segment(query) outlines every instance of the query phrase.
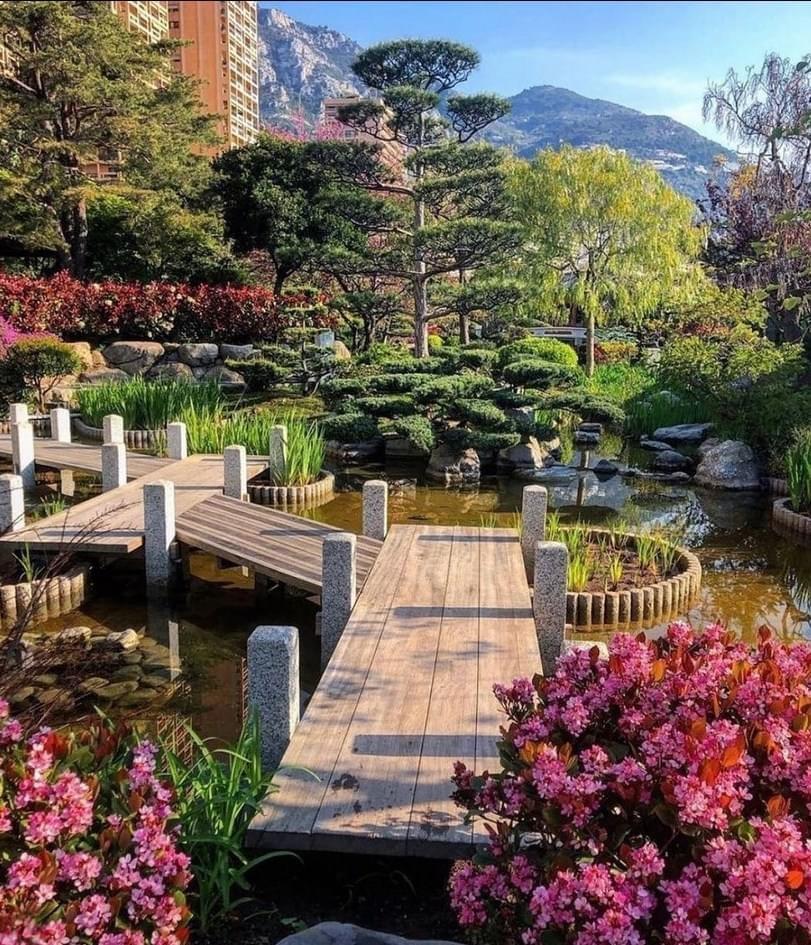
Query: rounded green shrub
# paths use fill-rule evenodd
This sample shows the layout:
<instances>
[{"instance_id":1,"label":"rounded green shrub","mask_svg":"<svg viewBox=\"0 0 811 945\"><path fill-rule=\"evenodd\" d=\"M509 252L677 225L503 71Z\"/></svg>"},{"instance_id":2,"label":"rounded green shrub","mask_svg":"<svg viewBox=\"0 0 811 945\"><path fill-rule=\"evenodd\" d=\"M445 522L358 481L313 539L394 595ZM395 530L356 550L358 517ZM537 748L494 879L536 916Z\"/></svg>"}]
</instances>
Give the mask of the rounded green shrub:
<instances>
[{"instance_id":1,"label":"rounded green shrub","mask_svg":"<svg viewBox=\"0 0 811 945\"><path fill-rule=\"evenodd\" d=\"M580 378L580 373L577 369L557 363L527 358L508 364L503 370L503 375L506 382L515 387L525 387L546 389L552 387L572 386L577 383Z\"/></svg>"},{"instance_id":2,"label":"rounded green shrub","mask_svg":"<svg viewBox=\"0 0 811 945\"><path fill-rule=\"evenodd\" d=\"M498 363L502 368L518 360L535 359L563 365L572 368L577 368L578 364L577 354L574 348L564 342L555 339L547 338L526 337L501 348L498 353Z\"/></svg>"},{"instance_id":3,"label":"rounded green shrub","mask_svg":"<svg viewBox=\"0 0 811 945\"><path fill-rule=\"evenodd\" d=\"M255 393L265 392L281 381L287 373L287 370L274 362L265 358L259 358L250 360L229 360L225 362L228 368L241 374L245 380L248 392Z\"/></svg>"},{"instance_id":4,"label":"rounded green shrub","mask_svg":"<svg viewBox=\"0 0 811 945\"><path fill-rule=\"evenodd\" d=\"M455 403L455 412L460 420L478 427L484 427L493 431L500 431L511 430L511 421L500 408L490 401L486 400L460 400Z\"/></svg>"},{"instance_id":5,"label":"rounded green shrub","mask_svg":"<svg viewBox=\"0 0 811 945\"><path fill-rule=\"evenodd\" d=\"M362 413L377 417L387 417L391 418L404 416L415 413L415 401L413 397L405 394L383 394L375 396L368 396L357 399L354 404L355 409Z\"/></svg>"},{"instance_id":6,"label":"rounded green shrub","mask_svg":"<svg viewBox=\"0 0 811 945\"><path fill-rule=\"evenodd\" d=\"M442 440L449 445L458 449L474 449L478 451L486 451L506 449L519 443L521 439L520 434L511 432L502 433L473 430L463 427L455 427L444 431L441 436Z\"/></svg>"},{"instance_id":7,"label":"rounded green shrub","mask_svg":"<svg viewBox=\"0 0 811 945\"><path fill-rule=\"evenodd\" d=\"M320 422L321 429L325 439L343 443L358 442L374 438L380 434L377 422L373 417L358 413L349 413L347 414L330 416Z\"/></svg>"},{"instance_id":8,"label":"rounded green shrub","mask_svg":"<svg viewBox=\"0 0 811 945\"><path fill-rule=\"evenodd\" d=\"M339 408L351 399L363 396L369 391L369 384L368 379L360 377L338 377L324 381L320 388L320 394L329 408Z\"/></svg>"},{"instance_id":9,"label":"rounded green shrub","mask_svg":"<svg viewBox=\"0 0 811 945\"><path fill-rule=\"evenodd\" d=\"M25 400L34 392L38 411L45 411L48 396L60 377L77 373L81 368L81 361L71 346L51 336L23 338L11 344L6 350L5 356L0 363L0 384L9 399Z\"/></svg>"},{"instance_id":10,"label":"rounded green shrub","mask_svg":"<svg viewBox=\"0 0 811 945\"><path fill-rule=\"evenodd\" d=\"M464 398L474 399L491 391L493 386L492 380L488 377L471 373L451 376L428 378L414 391L414 398L418 403L432 405L444 400L455 401Z\"/></svg>"},{"instance_id":11,"label":"rounded green shrub","mask_svg":"<svg viewBox=\"0 0 811 945\"><path fill-rule=\"evenodd\" d=\"M406 438L418 449L428 452L435 446L435 437L433 427L426 417L418 415L412 415L398 418L392 421L389 428L399 436Z\"/></svg>"}]
</instances>

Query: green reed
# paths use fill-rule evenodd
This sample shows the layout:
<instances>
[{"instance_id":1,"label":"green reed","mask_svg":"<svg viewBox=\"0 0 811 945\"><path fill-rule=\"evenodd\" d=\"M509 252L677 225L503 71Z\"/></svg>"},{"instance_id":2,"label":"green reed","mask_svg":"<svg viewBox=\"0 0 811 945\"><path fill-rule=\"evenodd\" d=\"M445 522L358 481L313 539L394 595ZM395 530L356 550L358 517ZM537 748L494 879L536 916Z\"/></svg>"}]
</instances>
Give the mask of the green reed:
<instances>
[{"instance_id":1,"label":"green reed","mask_svg":"<svg viewBox=\"0 0 811 945\"><path fill-rule=\"evenodd\" d=\"M787 451L785 461L789 493L794 511L811 514L811 428L805 428L796 432L794 441Z\"/></svg>"},{"instance_id":2,"label":"green reed","mask_svg":"<svg viewBox=\"0 0 811 945\"><path fill-rule=\"evenodd\" d=\"M100 427L106 415L113 414L122 416L125 429L161 430L170 422L179 420L185 411L191 409L202 411L220 409L224 403L224 396L216 381L195 382L175 379L158 379L148 381L139 376L125 381L107 383L79 388L76 392L76 404L85 422L91 426Z\"/></svg>"}]
</instances>

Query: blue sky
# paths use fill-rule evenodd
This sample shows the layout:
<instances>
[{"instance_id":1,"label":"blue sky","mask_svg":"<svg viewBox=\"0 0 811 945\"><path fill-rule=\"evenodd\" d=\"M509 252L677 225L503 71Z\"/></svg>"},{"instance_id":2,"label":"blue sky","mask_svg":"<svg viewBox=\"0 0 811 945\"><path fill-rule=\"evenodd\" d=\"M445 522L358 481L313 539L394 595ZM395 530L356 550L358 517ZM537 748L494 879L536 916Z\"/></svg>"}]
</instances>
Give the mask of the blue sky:
<instances>
[{"instance_id":1,"label":"blue sky","mask_svg":"<svg viewBox=\"0 0 811 945\"><path fill-rule=\"evenodd\" d=\"M363 45L405 36L452 38L473 45L482 55L482 65L465 89L484 89L510 95L532 85L549 84L566 87L588 96L608 99L649 113L667 114L718 140L721 135L701 121L701 98L708 79L720 80L731 65L738 69L761 62L765 52L774 51L796 60L811 50L811 2L552 2L322 2L297 0L260 5L278 7L302 22L329 26L350 36Z\"/></svg>"}]
</instances>

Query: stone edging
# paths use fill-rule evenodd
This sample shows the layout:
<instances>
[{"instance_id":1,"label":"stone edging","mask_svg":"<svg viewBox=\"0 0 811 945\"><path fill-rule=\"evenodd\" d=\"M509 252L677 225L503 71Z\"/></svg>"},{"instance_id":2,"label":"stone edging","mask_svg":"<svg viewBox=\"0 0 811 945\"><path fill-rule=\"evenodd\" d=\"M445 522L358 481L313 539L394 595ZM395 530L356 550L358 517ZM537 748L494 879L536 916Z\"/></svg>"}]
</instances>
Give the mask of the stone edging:
<instances>
[{"instance_id":1,"label":"stone edging","mask_svg":"<svg viewBox=\"0 0 811 945\"><path fill-rule=\"evenodd\" d=\"M302 486L276 486L263 484L254 480L247 484L249 500L254 503L275 506L290 506L316 504L333 496L335 477L330 471L322 470L319 479L312 483Z\"/></svg>"},{"instance_id":2,"label":"stone edging","mask_svg":"<svg viewBox=\"0 0 811 945\"><path fill-rule=\"evenodd\" d=\"M163 441L163 431L147 430L124 430L124 441L126 446L132 449L150 449L158 447ZM103 442L103 429L89 426L80 417L73 417L73 426L77 435L96 442Z\"/></svg>"},{"instance_id":3,"label":"stone edging","mask_svg":"<svg viewBox=\"0 0 811 945\"><path fill-rule=\"evenodd\" d=\"M788 483L785 478L773 477L764 477L761 481L762 488L769 494L777 496L788 496L789 492L788 487Z\"/></svg>"},{"instance_id":4,"label":"stone edging","mask_svg":"<svg viewBox=\"0 0 811 945\"><path fill-rule=\"evenodd\" d=\"M590 592L567 592L567 622L576 633L598 629L625 629L652 625L684 614L698 596L701 587L702 569L698 558L684 547L679 547L677 563L681 570L673 577L642 587L624 591Z\"/></svg>"},{"instance_id":5,"label":"stone edging","mask_svg":"<svg viewBox=\"0 0 811 945\"><path fill-rule=\"evenodd\" d=\"M87 599L89 583L89 568L85 565L74 565L64 574L34 581L0 585L0 630L10 630L23 610L30 605L35 592L39 595L37 605L32 614L32 625L40 623L48 619L68 614L79 607ZM46 584L44 592L38 591L42 584Z\"/></svg>"},{"instance_id":6,"label":"stone edging","mask_svg":"<svg viewBox=\"0 0 811 945\"><path fill-rule=\"evenodd\" d=\"M778 531L785 532L791 537L798 537L804 539L811 539L811 516L795 512L790 506L791 501L790 497L777 499L773 504L772 511L772 521Z\"/></svg>"},{"instance_id":7,"label":"stone edging","mask_svg":"<svg viewBox=\"0 0 811 945\"><path fill-rule=\"evenodd\" d=\"M50 416L33 416L29 416L29 420L33 428L35 436L50 436ZM0 420L0 434L10 434L11 430L11 424L9 419Z\"/></svg>"}]
</instances>

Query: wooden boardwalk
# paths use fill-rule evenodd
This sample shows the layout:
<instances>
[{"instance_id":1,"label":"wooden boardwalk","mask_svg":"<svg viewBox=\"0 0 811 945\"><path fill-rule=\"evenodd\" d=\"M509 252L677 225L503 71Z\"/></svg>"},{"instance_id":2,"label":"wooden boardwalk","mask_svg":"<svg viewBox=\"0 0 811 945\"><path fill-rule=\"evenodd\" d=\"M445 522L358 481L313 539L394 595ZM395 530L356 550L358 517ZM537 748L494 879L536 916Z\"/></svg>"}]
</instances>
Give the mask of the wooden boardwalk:
<instances>
[{"instance_id":1,"label":"wooden boardwalk","mask_svg":"<svg viewBox=\"0 0 811 945\"><path fill-rule=\"evenodd\" d=\"M509 530L394 525L377 557L342 636L284 756L271 793L250 827L249 842L263 848L332 850L448 857L470 854L472 846L484 838L481 829L466 825L450 799L453 764L459 758L479 770L497 767L496 739L502 718L492 692L493 683L536 673L541 665L523 559L515 533Z\"/></svg>"},{"instance_id":2,"label":"wooden boardwalk","mask_svg":"<svg viewBox=\"0 0 811 945\"><path fill-rule=\"evenodd\" d=\"M92 445L73 443L62 443L49 439L35 438L35 462L40 465L58 469L69 469L97 473L101 473L101 451L100 444ZM127 474L129 479L135 479L150 474L171 464L172 460L128 451L127 458ZM12 458L11 436L3 433L0 437L0 456Z\"/></svg>"}]
</instances>

